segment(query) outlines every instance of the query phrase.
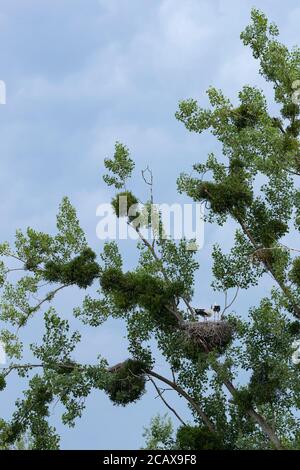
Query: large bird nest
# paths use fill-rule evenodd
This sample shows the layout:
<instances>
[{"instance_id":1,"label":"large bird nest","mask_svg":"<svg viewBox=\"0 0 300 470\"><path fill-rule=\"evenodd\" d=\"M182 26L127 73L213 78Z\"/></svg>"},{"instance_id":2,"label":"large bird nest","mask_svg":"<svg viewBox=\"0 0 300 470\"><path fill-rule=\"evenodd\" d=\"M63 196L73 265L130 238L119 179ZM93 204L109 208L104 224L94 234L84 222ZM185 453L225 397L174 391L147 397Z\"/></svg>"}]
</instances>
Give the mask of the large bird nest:
<instances>
[{"instance_id":1,"label":"large bird nest","mask_svg":"<svg viewBox=\"0 0 300 470\"><path fill-rule=\"evenodd\" d=\"M233 335L233 327L226 321L205 321L201 322L189 322L184 325L184 335L187 346L191 346L197 349L198 352L207 353L213 351L223 352L228 344L231 342Z\"/></svg>"},{"instance_id":2,"label":"large bird nest","mask_svg":"<svg viewBox=\"0 0 300 470\"><path fill-rule=\"evenodd\" d=\"M125 406L138 400L145 393L145 374L143 369L143 365L140 361L129 359L112 367L108 370L110 377L104 388L112 402L117 405Z\"/></svg>"}]
</instances>

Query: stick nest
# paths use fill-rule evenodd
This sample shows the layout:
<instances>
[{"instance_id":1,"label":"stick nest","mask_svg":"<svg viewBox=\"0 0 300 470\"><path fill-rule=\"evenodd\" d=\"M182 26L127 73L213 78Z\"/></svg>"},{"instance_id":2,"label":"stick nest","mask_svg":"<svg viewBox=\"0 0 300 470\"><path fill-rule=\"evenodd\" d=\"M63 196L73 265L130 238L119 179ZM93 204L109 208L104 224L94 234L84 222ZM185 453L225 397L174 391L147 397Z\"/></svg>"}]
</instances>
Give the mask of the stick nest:
<instances>
[{"instance_id":1,"label":"stick nest","mask_svg":"<svg viewBox=\"0 0 300 470\"><path fill-rule=\"evenodd\" d=\"M143 370L144 366L140 361L129 359L116 365L108 370L109 374L109 379L104 388L110 399L114 404L123 406L136 401L141 398L145 391L145 376Z\"/></svg>"},{"instance_id":2,"label":"stick nest","mask_svg":"<svg viewBox=\"0 0 300 470\"><path fill-rule=\"evenodd\" d=\"M216 350L220 352L224 351L227 345L231 342L233 335L233 327L228 322L224 321L212 322L214 321L207 321L203 322L188 322L185 326L185 338L187 343L197 348L198 352L205 352L207 353Z\"/></svg>"}]
</instances>

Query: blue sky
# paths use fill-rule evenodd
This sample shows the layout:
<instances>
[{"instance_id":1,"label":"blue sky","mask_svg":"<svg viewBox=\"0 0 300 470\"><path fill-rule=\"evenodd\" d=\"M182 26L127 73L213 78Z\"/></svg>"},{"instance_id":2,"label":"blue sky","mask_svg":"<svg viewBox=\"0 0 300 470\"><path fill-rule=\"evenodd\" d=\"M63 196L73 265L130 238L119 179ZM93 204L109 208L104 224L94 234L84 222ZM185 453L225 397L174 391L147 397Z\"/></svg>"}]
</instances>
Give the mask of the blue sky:
<instances>
[{"instance_id":1,"label":"blue sky","mask_svg":"<svg viewBox=\"0 0 300 470\"><path fill-rule=\"evenodd\" d=\"M257 85L265 89L268 97L271 91L257 74L258 68L249 51L242 46L238 36L248 22L251 6L257 6L279 25L282 40L291 46L299 42L300 5L296 0L283 3L278 0L245 1L234 0L42 0L0 0L0 79L7 83L7 105L0 105L1 205L1 240L12 240L15 229L31 226L44 231L53 231L58 204L64 195L68 195L76 207L91 246L99 253L103 244L96 237L96 208L100 202L108 202L112 196L101 180L104 158L112 155L115 140L119 140L129 146L137 168L134 190L142 195L145 190L138 171L150 164L155 177L155 192L158 202L174 202L182 200L176 193L176 179L181 171L189 171L194 162L203 160L208 152L219 149L212 137L190 135L174 117L179 100L189 97L198 98L203 104L207 102L205 91L210 84L220 88L234 100L240 88L245 84ZM102 393L95 393L88 399L86 412L74 429L65 429L59 422L59 407L53 410L52 421L62 435L62 448L136 448L142 445L142 430L153 415L165 411L150 389L148 394L136 405L122 409L114 407ZM74 323L84 334L84 342L79 353L83 361L93 361L99 352L117 362L127 357L123 325L112 321L95 331ZM197 255L202 266L196 288L196 301L210 304L213 299L209 282L210 252L213 243L221 239L226 247L230 247L232 226L229 222L221 236L217 227L206 227L204 249ZM71 318L72 307L80 300L80 293L61 294L57 304L67 318ZM23 386L15 378L7 393L3 395L5 413L9 416L11 409L11 397L17 396ZM121 245L128 267L133 263L133 241ZM38 337L42 330L42 321L38 317L30 326L28 337ZM244 294L237 305L244 310L253 302L253 292ZM267 279L258 294L269 284ZM180 410L185 413L183 404L179 403Z\"/></svg>"}]
</instances>

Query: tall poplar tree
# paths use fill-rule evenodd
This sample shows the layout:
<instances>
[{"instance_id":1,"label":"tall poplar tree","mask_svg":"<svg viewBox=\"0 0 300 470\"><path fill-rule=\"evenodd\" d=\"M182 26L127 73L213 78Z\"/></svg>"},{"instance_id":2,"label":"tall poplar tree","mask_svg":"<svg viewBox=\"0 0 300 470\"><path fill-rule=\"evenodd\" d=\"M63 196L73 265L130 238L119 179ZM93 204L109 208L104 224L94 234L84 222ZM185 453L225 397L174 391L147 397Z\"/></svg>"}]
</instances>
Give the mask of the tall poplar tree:
<instances>
[{"instance_id":1,"label":"tall poplar tree","mask_svg":"<svg viewBox=\"0 0 300 470\"><path fill-rule=\"evenodd\" d=\"M134 163L126 146L116 143L114 158L104 161L108 172L104 177L105 183L117 189L112 203L117 217L125 217L138 236L139 261L131 271L125 271L116 241L106 243L99 259L88 245L73 208L67 198L63 199L57 218L57 233L54 237L30 228L25 232L17 231L14 247L4 242L0 247L2 258L1 267L0 339L5 346L9 362L0 372L0 390L4 390L12 374L28 378L28 387L18 401L11 419L0 421L0 444L4 449L13 446L30 431L32 449L59 448L59 437L49 423L50 405L58 399L65 408L62 421L71 427L84 410L84 400L93 389L103 390L114 404L123 406L141 399L148 384L154 387L179 426L174 436L171 424L155 418L147 435L148 446L160 439L164 448L187 449L300 449L299 418L300 388L299 367L295 355L295 343L300 337L300 248L283 242L283 237L294 230L296 239L300 226L300 194L298 187L300 172L300 111L298 96L300 73L300 48L289 49L279 42L277 26L269 23L264 14L255 9L251 12L251 23L241 35L242 42L251 49L260 66L260 74L273 86L275 103L268 103L262 91L247 85L238 94L238 105L234 105L218 89L209 88L210 109L204 109L193 99L180 102L176 116L189 131L198 133L211 132L222 146L221 155L212 154L194 165L194 177L180 174L177 190L206 205L206 221L217 225L221 240L225 221L232 218L236 227L233 246L227 254L219 244L213 247L212 290L224 293L226 299L231 299L256 286L268 275L272 280L272 288L260 299L253 299L253 307L247 312L234 313L232 302L227 300L218 321L200 321L194 309L193 296L194 287L208 270L206 266L199 266L187 240L175 241L165 238L161 218L151 211L153 200L150 180L146 180L150 188L149 199L137 219L120 203L121 197L127 198L128 208L140 200L130 189ZM52 304L61 291L71 286L86 290L97 285L97 296L88 291L82 305L74 310L74 316L92 328L99 328L108 318L121 319L126 327L128 343L128 356L119 364L109 364L104 356L96 358L93 365L80 363L74 359L77 345L81 341L80 332L71 332L63 312L57 312ZM22 360L24 346L19 339L21 330L43 314L44 334L41 342L30 346L34 361L27 363ZM171 389L185 400L194 420L187 423L169 401L165 388ZM164 376L157 370L153 339L168 365L170 373ZM152 243L144 237L142 227L151 228L157 237ZM270 105L279 112L269 113Z\"/></svg>"}]
</instances>

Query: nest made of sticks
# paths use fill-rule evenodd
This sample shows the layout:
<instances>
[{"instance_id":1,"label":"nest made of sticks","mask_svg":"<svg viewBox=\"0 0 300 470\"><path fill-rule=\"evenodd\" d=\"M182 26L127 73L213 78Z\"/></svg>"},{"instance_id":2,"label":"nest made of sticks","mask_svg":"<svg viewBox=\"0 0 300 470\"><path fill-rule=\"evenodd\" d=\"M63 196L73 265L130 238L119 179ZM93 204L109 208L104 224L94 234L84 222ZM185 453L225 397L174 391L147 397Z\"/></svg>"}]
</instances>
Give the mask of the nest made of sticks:
<instances>
[{"instance_id":1,"label":"nest made of sticks","mask_svg":"<svg viewBox=\"0 0 300 470\"><path fill-rule=\"evenodd\" d=\"M202 352L207 353L216 350L219 352L223 352L228 344L230 343L233 337L233 327L226 321L205 321L201 322L187 322L184 327L184 333L186 344L192 346L198 350L198 352Z\"/></svg>"},{"instance_id":2,"label":"nest made of sticks","mask_svg":"<svg viewBox=\"0 0 300 470\"><path fill-rule=\"evenodd\" d=\"M104 388L112 402L117 405L125 406L138 400L145 393L145 374L143 370L144 366L140 361L130 359L118 364L108 369L110 377Z\"/></svg>"}]
</instances>

